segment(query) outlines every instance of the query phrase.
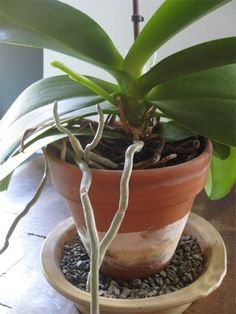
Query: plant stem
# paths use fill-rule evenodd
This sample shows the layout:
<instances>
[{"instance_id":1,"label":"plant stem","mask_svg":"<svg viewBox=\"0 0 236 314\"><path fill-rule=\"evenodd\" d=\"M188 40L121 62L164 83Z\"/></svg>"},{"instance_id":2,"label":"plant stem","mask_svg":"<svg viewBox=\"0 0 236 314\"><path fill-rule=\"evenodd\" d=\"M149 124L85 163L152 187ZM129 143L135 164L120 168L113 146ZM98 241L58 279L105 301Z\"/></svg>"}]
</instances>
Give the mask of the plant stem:
<instances>
[{"instance_id":1,"label":"plant stem","mask_svg":"<svg viewBox=\"0 0 236 314\"><path fill-rule=\"evenodd\" d=\"M86 225L88 231L90 242L90 270L91 304L91 309L90 307L91 314L99 314L99 302L98 298L99 294L99 262L100 260L99 239L97 230L94 216L92 207L89 198L88 193L91 183L91 178L92 178L90 170L85 162L80 159L76 161L82 172L83 176L82 176L80 192L81 203L82 203Z\"/></svg>"},{"instance_id":2,"label":"plant stem","mask_svg":"<svg viewBox=\"0 0 236 314\"><path fill-rule=\"evenodd\" d=\"M101 156L93 152L90 152L89 155L89 159L90 161L94 161L94 162L106 167L106 168L117 169L118 167L118 165L109 159Z\"/></svg>"},{"instance_id":3,"label":"plant stem","mask_svg":"<svg viewBox=\"0 0 236 314\"><path fill-rule=\"evenodd\" d=\"M120 194L119 207L116 213L108 230L105 235L100 244L100 266L102 262L106 252L108 248L118 232L122 222L125 215L126 210L128 206L129 198L129 183L132 172L133 164L133 157L135 153L141 151L144 144L142 141L137 141L133 143L135 144L130 145L126 151L125 158L125 162L120 183Z\"/></svg>"},{"instance_id":4,"label":"plant stem","mask_svg":"<svg viewBox=\"0 0 236 314\"><path fill-rule=\"evenodd\" d=\"M88 232L90 244L90 271L88 278L87 286L91 293L91 301L90 314L99 314L99 269L106 252L113 239L115 238L122 222L129 202L129 181L131 176L133 165L133 158L134 154L142 149L144 142L140 141L136 141L127 148L125 156L125 163L120 182L120 192L119 207L114 217L109 229L100 244L93 209L88 195L91 184L92 177L91 172L87 164L90 151L92 149L97 145L102 135L104 124L104 120L103 113L98 105L99 121L99 125L93 141L86 146L86 155L79 142L79 141L69 130L62 126L57 111L58 104L55 103L53 111L56 125L59 131L66 133L69 137L75 154L75 161L82 173L82 178L80 186L80 197L83 209L86 226Z\"/></svg>"},{"instance_id":5,"label":"plant stem","mask_svg":"<svg viewBox=\"0 0 236 314\"><path fill-rule=\"evenodd\" d=\"M104 116L102 112L101 108L98 104L97 107L97 109L99 117L99 122L97 130L95 135L94 138L91 143L87 144L84 151L84 157L86 162L88 162L90 151L95 148L98 144L102 136L104 127Z\"/></svg>"},{"instance_id":6,"label":"plant stem","mask_svg":"<svg viewBox=\"0 0 236 314\"><path fill-rule=\"evenodd\" d=\"M60 61L54 61L50 64L53 66L59 69L68 74L71 79L75 81L80 83L88 88L97 94L101 96L112 104L114 104L114 100L112 96L105 90L97 84L95 83L91 80L84 76L80 74L75 72Z\"/></svg>"},{"instance_id":7,"label":"plant stem","mask_svg":"<svg viewBox=\"0 0 236 314\"><path fill-rule=\"evenodd\" d=\"M0 255L6 250L9 245L9 240L13 233L16 227L19 222L29 211L39 198L42 192L47 180L48 170L48 166L47 161L44 154L44 159L45 163L44 173L40 183L35 193L32 198L26 205L22 211L17 216L14 220L9 229L6 235L4 244L2 248L0 250Z\"/></svg>"},{"instance_id":8,"label":"plant stem","mask_svg":"<svg viewBox=\"0 0 236 314\"><path fill-rule=\"evenodd\" d=\"M75 162L79 167L82 173L82 178L80 186L80 197L83 209L84 216L86 225L88 232L90 243L90 277L91 295L91 299L90 314L99 314L99 303L98 299L99 293L98 289L99 281L99 266L100 256L99 239L97 230L93 210L89 198L88 193L91 183L92 177L91 172L87 164L84 160L84 152L82 147L79 141L67 128L63 127L60 121L57 110L59 105L56 102L54 105L53 112L56 125L58 130L68 135L73 149L75 153ZM93 141L96 142L96 139Z\"/></svg>"}]
</instances>

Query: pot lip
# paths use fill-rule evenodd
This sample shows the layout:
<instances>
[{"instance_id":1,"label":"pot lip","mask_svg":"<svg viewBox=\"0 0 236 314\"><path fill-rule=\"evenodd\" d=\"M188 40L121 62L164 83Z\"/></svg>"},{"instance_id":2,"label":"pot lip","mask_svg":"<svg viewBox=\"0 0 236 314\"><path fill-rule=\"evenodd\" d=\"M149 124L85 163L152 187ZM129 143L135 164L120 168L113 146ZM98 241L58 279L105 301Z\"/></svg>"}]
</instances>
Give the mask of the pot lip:
<instances>
[{"instance_id":1,"label":"pot lip","mask_svg":"<svg viewBox=\"0 0 236 314\"><path fill-rule=\"evenodd\" d=\"M193 166L193 165L203 161L206 160L210 159L210 158L212 151L212 144L210 140L205 138L205 148L203 152L195 158L193 159L177 165L168 166L168 167L149 169L140 169L132 170L133 175L137 174L141 174L143 173L147 174L155 172L159 172L174 171L183 168L187 166ZM78 167L77 166L64 161L56 157L56 155L52 153L48 145L46 148L46 152L49 158L59 165L68 167L72 170L78 169ZM115 173L120 175L122 172L122 170L104 169L96 169L92 168L91 171L95 174L104 173L115 174Z\"/></svg>"},{"instance_id":2,"label":"pot lip","mask_svg":"<svg viewBox=\"0 0 236 314\"><path fill-rule=\"evenodd\" d=\"M143 309L153 310L164 309L168 306L177 306L190 303L200 298L205 297L219 287L226 273L227 265L226 249L223 240L217 230L203 218L195 214L191 213L188 221L187 226L200 235L200 236L207 245L206 251L207 257L207 268L199 278L191 284L177 291L165 295L141 299L131 299L127 300L119 299L112 299L103 297L99 297L100 306L103 310L108 309L115 308L119 309L119 313L124 313L125 310L129 310L129 313L143 313ZM90 301L90 294L77 288L67 281L61 271L60 267L56 261L56 253L59 241L63 239L65 235L75 228L73 220L71 217L55 227L47 237L43 245L41 253L41 267L45 277L48 281L56 290L69 299L75 302L88 305Z\"/></svg>"}]
</instances>

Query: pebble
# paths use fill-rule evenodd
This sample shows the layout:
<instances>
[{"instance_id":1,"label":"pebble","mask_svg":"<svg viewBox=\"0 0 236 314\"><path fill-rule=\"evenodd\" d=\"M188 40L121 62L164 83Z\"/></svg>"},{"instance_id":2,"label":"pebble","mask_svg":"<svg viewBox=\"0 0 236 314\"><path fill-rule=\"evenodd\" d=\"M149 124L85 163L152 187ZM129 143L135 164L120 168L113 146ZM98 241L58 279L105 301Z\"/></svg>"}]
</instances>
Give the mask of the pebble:
<instances>
[{"instance_id":1,"label":"pebble","mask_svg":"<svg viewBox=\"0 0 236 314\"><path fill-rule=\"evenodd\" d=\"M135 288L140 288L142 283L141 279L134 279L132 282L132 286Z\"/></svg>"},{"instance_id":2,"label":"pebble","mask_svg":"<svg viewBox=\"0 0 236 314\"><path fill-rule=\"evenodd\" d=\"M124 299L128 298L131 294L132 290L128 288L125 287L122 291L120 295L120 298L124 298Z\"/></svg>"},{"instance_id":3,"label":"pebble","mask_svg":"<svg viewBox=\"0 0 236 314\"><path fill-rule=\"evenodd\" d=\"M114 285L110 285L107 291L108 294L115 298L119 298L121 293L120 292L120 288L119 290L118 286Z\"/></svg>"},{"instance_id":4,"label":"pebble","mask_svg":"<svg viewBox=\"0 0 236 314\"><path fill-rule=\"evenodd\" d=\"M161 277L166 278L167 275L165 271L162 270L160 273Z\"/></svg>"},{"instance_id":5,"label":"pebble","mask_svg":"<svg viewBox=\"0 0 236 314\"><path fill-rule=\"evenodd\" d=\"M122 299L126 299L149 298L155 296L162 295L176 291L188 285L198 278L204 269L205 259L200 247L194 238L190 235L183 235L180 240L175 253L169 265L164 269L158 273L143 279L137 278L130 281L115 280L100 273L99 284L99 294L104 297ZM70 243L64 244L63 252L60 265L62 272L67 280L77 287L85 291L88 274L90 267L88 254L86 252L80 239L76 238Z\"/></svg>"}]
</instances>

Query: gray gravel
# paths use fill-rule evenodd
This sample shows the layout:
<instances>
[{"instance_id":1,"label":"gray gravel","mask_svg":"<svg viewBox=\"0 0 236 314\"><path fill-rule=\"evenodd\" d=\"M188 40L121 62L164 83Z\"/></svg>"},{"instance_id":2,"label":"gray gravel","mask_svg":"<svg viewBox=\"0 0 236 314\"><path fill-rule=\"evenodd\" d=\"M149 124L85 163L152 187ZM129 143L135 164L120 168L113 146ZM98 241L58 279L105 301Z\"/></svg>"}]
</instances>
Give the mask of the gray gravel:
<instances>
[{"instance_id":1,"label":"gray gravel","mask_svg":"<svg viewBox=\"0 0 236 314\"><path fill-rule=\"evenodd\" d=\"M123 299L143 298L161 295L176 291L190 284L200 276L204 268L205 259L196 240L191 237L191 235L186 235L181 237L178 246L171 262L165 269L151 276L141 279L138 278L130 281L115 280L100 273L100 280L99 284L100 291L100 295L105 297ZM76 238L70 243L65 244L63 251L61 262L61 269L66 279L74 285L83 290L85 290L89 268L89 258L79 238Z\"/></svg>"}]
</instances>

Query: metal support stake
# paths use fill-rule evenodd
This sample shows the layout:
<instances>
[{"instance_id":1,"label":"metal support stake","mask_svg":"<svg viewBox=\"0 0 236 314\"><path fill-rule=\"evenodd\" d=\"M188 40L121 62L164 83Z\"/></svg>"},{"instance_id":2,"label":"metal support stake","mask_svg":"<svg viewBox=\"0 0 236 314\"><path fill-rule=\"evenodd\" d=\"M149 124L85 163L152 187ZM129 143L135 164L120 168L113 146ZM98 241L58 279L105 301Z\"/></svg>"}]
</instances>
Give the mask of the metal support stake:
<instances>
[{"instance_id":1,"label":"metal support stake","mask_svg":"<svg viewBox=\"0 0 236 314\"><path fill-rule=\"evenodd\" d=\"M139 33L139 23L144 21L144 17L140 15L139 14L139 4L138 0L133 0L133 13L132 17L133 27L134 36L134 40L136 39Z\"/></svg>"}]
</instances>

